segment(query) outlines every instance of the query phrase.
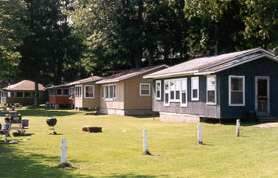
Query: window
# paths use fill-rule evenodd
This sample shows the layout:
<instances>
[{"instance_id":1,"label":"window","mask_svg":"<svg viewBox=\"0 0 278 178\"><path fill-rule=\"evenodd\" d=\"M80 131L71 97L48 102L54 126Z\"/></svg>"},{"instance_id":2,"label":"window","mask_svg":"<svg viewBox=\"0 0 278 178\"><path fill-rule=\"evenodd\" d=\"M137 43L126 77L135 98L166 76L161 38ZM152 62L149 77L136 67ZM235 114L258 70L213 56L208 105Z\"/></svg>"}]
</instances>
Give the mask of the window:
<instances>
[{"instance_id":1,"label":"window","mask_svg":"<svg viewBox=\"0 0 278 178\"><path fill-rule=\"evenodd\" d=\"M180 95L181 101L181 107L187 107L187 102L188 98L187 93L187 78L183 78L185 79L181 79L181 89L180 93L181 97Z\"/></svg>"},{"instance_id":2,"label":"window","mask_svg":"<svg viewBox=\"0 0 278 178\"><path fill-rule=\"evenodd\" d=\"M80 86L76 86L75 89L75 97L82 97L82 87Z\"/></svg>"},{"instance_id":3,"label":"window","mask_svg":"<svg viewBox=\"0 0 278 178\"><path fill-rule=\"evenodd\" d=\"M155 90L156 96L156 100L161 100L161 80L157 80L155 83Z\"/></svg>"},{"instance_id":4,"label":"window","mask_svg":"<svg viewBox=\"0 0 278 178\"><path fill-rule=\"evenodd\" d=\"M169 101L170 103L170 95L169 97L170 93L170 81L169 80L165 80L164 83L164 106L169 106L170 105Z\"/></svg>"},{"instance_id":5,"label":"window","mask_svg":"<svg viewBox=\"0 0 278 178\"><path fill-rule=\"evenodd\" d=\"M94 95L95 89L94 85L85 85L84 89L85 91L84 90L85 96L85 98L94 98Z\"/></svg>"},{"instance_id":6,"label":"window","mask_svg":"<svg viewBox=\"0 0 278 178\"><path fill-rule=\"evenodd\" d=\"M67 96L68 94L69 96L69 89L63 89L63 95Z\"/></svg>"},{"instance_id":7,"label":"window","mask_svg":"<svg viewBox=\"0 0 278 178\"><path fill-rule=\"evenodd\" d=\"M229 106L245 106L245 77L243 76L229 76Z\"/></svg>"},{"instance_id":8,"label":"window","mask_svg":"<svg viewBox=\"0 0 278 178\"><path fill-rule=\"evenodd\" d=\"M181 81L182 80L178 79L176 80L175 81L175 100L176 102L180 102L180 95L181 85Z\"/></svg>"},{"instance_id":9,"label":"window","mask_svg":"<svg viewBox=\"0 0 278 178\"><path fill-rule=\"evenodd\" d=\"M52 96L56 94L55 91L57 90L51 89L49 91L49 95Z\"/></svg>"},{"instance_id":10,"label":"window","mask_svg":"<svg viewBox=\"0 0 278 178\"><path fill-rule=\"evenodd\" d=\"M101 95L103 99L105 96L105 86L102 86L102 90Z\"/></svg>"},{"instance_id":11,"label":"window","mask_svg":"<svg viewBox=\"0 0 278 178\"><path fill-rule=\"evenodd\" d=\"M140 83L140 96L150 96L150 90L151 86L150 88L150 83Z\"/></svg>"},{"instance_id":12,"label":"window","mask_svg":"<svg viewBox=\"0 0 278 178\"><path fill-rule=\"evenodd\" d=\"M116 98L116 85L107 85L105 86L104 87L104 98L107 99L111 99Z\"/></svg>"},{"instance_id":13,"label":"window","mask_svg":"<svg viewBox=\"0 0 278 178\"><path fill-rule=\"evenodd\" d=\"M69 88L69 95L72 97L74 97L74 87L70 87L72 88Z\"/></svg>"},{"instance_id":14,"label":"window","mask_svg":"<svg viewBox=\"0 0 278 178\"><path fill-rule=\"evenodd\" d=\"M212 76L207 76L207 104L216 104L216 76L214 75Z\"/></svg>"},{"instance_id":15,"label":"window","mask_svg":"<svg viewBox=\"0 0 278 178\"><path fill-rule=\"evenodd\" d=\"M173 80L171 80L169 81L170 85L170 101L175 101L175 81Z\"/></svg>"},{"instance_id":16,"label":"window","mask_svg":"<svg viewBox=\"0 0 278 178\"><path fill-rule=\"evenodd\" d=\"M32 96L32 92L24 92L24 97L27 98L31 98Z\"/></svg>"},{"instance_id":17,"label":"window","mask_svg":"<svg viewBox=\"0 0 278 178\"><path fill-rule=\"evenodd\" d=\"M173 80L169 80L170 84L170 102L180 102L180 93L181 83L180 79L171 79Z\"/></svg>"},{"instance_id":18,"label":"window","mask_svg":"<svg viewBox=\"0 0 278 178\"><path fill-rule=\"evenodd\" d=\"M198 101L199 99L199 77L192 77L191 80L191 100L194 101Z\"/></svg>"},{"instance_id":19,"label":"window","mask_svg":"<svg viewBox=\"0 0 278 178\"><path fill-rule=\"evenodd\" d=\"M57 95L62 95L62 90L61 89L57 89L56 92Z\"/></svg>"},{"instance_id":20,"label":"window","mask_svg":"<svg viewBox=\"0 0 278 178\"><path fill-rule=\"evenodd\" d=\"M17 99L18 98L22 98L23 96L23 92L15 92L16 94Z\"/></svg>"}]
</instances>

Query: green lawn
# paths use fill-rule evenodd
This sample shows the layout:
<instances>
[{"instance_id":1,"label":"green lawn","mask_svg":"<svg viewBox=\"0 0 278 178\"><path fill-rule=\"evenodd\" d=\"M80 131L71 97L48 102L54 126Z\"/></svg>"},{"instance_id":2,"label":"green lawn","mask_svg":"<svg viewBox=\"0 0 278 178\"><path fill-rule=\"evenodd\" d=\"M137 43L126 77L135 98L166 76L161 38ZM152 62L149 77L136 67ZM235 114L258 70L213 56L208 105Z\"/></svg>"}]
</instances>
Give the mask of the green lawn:
<instances>
[{"instance_id":1,"label":"green lawn","mask_svg":"<svg viewBox=\"0 0 278 178\"><path fill-rule=\"evenodd\" d=\"M196 125L192 124L184 124L162 123L152 118L140 118L113 116L98 116L90 115L85 112L63 111L25 110L21 113L30 119L30 127L27 131L34 134L29 137L23 137L19 138L19 143L15 145L0 145L0 178L45 178L80 177L84 178L95 177L188 177L192 178L201 177L212 178L223 177L227 178L246 177L278 177L278 128L257 128L253 126L248 126L242 127L242 135L239 139L235 137L235 129L233 125L208 124L204 124L204 145L200 145L196 144ZM59 162L59 148L61 137L67 138L69 145L69 159L76 168L69 170L60 169L56 167ZM148 128L150 151L156 156L142 156L142 128ZM49 135L49 130L45 122L47 116L57 116L58 119L57 130L62 135ZM81 129L85 125L102 126L104 132L100 134L90 134L82 132Z\"/></svg>"}]
</instances>

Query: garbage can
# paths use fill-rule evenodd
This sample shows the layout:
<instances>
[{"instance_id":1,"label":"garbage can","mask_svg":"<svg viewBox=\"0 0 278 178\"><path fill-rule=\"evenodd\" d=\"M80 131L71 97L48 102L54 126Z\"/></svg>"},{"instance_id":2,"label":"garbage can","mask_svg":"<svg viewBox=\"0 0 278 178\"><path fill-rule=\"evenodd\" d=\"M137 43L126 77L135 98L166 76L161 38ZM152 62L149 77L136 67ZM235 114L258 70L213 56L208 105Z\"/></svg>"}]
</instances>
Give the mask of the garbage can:
<instances>
[{"instance_id":1,"label":"garbage can","mask_svg":"<svg viewBox=\"0 0 278 178\"><path fill-rule=\"evenodd\" d=\"M24 128L28 128L29 126L29 120L27 119L22 119L21 124L22 122L22 126L23 130Z\"/></svg>"}]
</instances>

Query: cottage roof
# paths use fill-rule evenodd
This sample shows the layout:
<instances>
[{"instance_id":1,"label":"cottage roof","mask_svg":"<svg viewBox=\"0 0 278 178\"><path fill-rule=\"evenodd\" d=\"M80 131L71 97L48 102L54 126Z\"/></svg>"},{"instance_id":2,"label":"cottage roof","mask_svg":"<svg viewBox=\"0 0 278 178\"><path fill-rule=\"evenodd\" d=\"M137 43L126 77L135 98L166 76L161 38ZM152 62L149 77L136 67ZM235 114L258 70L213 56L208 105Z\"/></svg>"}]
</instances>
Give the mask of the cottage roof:
<instances>
[{"instance_id":1,"label":"cottage roof","mask_svg":"<svg viewBox=\"0 0 278 178\"><path fill-rule=\"evenodd\" d=\"M98 81L102 79L102 77L96 76L92 76L82 79L78 80L68 83L58 85L54 85L47 88L47 89L62 88L69 87L75 85L83 84L91 82L95 82Z\"/></svg>"},{"instance_id":2,"label":"cottage roof","mask_svg":"<svg viewBox=\"0 0 278 178\"><path fill-rule=\"evenodd\" d=\"M7 86L8 87L3 88L3 90L10 91L35 91L35 82L28 80L23 80L15 84ZM39 84L39 91L44 91L45 89L45 87L41 84Z\"/></svg>"},{"instance_id":3,"label":"cottage roof","mask_svg":"<svg viewBox=\"0 0 278 178\"><path fill-rule=\"evenodd\" d=\"M143 75L157 70L166 68L169 66L165 65L160 65L156 66L153 66L147 67L136 69L125 70L110 76L106 77L101 80L95 83L99 84L102 84L118 82L124 80L141 75Z\"/></svg>"},{"instance_id":4,"label":"cottage roof","mask_svg":"<svg viewBox=\"0 0 278 178\"><path fill-rule=\"evenodd\" d=\"M187 75L205 75L215 73L234 67L242 64L248 62L265 57L272 59L278 62L277 56L276 58L273 53L267 51L261 48L253 48L255 49L251 49L242 51L223 54L215 56L198 58L190 60L157 72L144 76L144 78L156 78L175 77Z\"/></svg>"}]
</instances>

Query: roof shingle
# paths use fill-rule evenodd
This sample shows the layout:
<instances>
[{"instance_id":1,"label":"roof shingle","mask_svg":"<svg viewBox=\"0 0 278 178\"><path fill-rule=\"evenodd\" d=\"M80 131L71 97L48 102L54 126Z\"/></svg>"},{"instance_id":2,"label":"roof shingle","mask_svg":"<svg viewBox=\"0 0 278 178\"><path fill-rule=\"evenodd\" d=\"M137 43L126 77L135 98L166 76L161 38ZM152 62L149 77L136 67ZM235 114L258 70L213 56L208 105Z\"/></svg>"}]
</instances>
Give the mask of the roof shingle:
<instances>
[{"instance_id":1,"label":"roof shingle","mask_svg":"<svg viewBox=\"0 0 278 178\"><path fill-rule=\"evenodd\" d=\"M160 65L158 66L154 66L146 67L138 69L132 69L123 71L110 76L106 77L101 80L95 83L100 84L113 83L128 79L136 76L145 74L162 69L169 67L166 65Z\"/></svg>"},{"instance_id":2,"label":"roof shingle","mask_svg":"<svg viewBox=\"0 0 278 178\"><path fill-rule=\"evenodd\" d=\"M7 86L8 87L3 88L4 90L11 91L35 91L35 82L28 80L23 80L15 84ZM45 89L45 87L41 84L39 84L39 91L44 91Z\"/></svg>"},{"instance_id":3,"label":"roof shingle","mask_svg":"<svg viewBox=\"0 0 278 178\"><path fill-rule=\"evenodd\" d=\"M159 78L179 76L186 75L197 75L211 73L215 73L241 64L250 60L254 60L259 58L266 57L272 58L277 60L273 54L267 51L260 48L253 48L255 49L251 49L243 51L228 53L220 55L208 57L197 58L168 68L148 75L144 76L144 78Z\"/></svg>"}]
</instances>

